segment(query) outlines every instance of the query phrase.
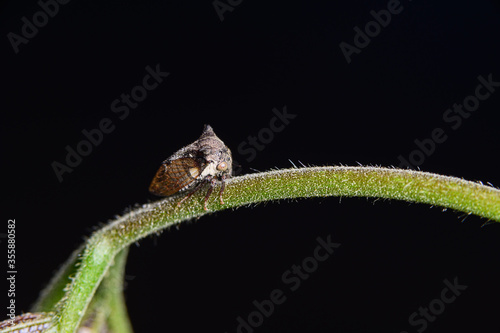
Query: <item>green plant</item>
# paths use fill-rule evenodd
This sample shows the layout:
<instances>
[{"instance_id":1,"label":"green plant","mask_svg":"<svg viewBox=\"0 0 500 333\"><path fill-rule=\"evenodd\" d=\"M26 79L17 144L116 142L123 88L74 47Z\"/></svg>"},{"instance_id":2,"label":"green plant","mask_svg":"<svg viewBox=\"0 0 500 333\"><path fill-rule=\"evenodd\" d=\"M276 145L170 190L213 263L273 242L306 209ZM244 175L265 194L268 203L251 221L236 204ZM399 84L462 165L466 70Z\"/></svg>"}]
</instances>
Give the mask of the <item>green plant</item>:
<instances>
[{"instance_id":1,"label":"green plant","mask_svg":"<svg viewBox=\"0 0 500 333\"><path fill-rule=\"evenodd\" d=\"M46 332L74 332L82 323L96 331L105 326L112 332L132 332L123 300L122 289L123 273L129 245L144 237L189 219L199 217L211 212L260 202L294 198L322 197L331 196L386 198L439 206L482 217L490 221L500 222L500 190L475 182L429 173L407 170L372 167L312 167L308 168L278 170L236 177L229 180L224 195L224 205L220 204L217 196L212 196L208 204L209 212L205 211L201 202L204 195L201 190L179 207L177 203L183 196L173 196L154 203L144 205L111 222L93 234L82 247L75 251L41 294L33 310L40 313L44 320L50 319L51 326ZM16 327L9 327L4 332L13 331Z\"/></svg>"}]
</instances>

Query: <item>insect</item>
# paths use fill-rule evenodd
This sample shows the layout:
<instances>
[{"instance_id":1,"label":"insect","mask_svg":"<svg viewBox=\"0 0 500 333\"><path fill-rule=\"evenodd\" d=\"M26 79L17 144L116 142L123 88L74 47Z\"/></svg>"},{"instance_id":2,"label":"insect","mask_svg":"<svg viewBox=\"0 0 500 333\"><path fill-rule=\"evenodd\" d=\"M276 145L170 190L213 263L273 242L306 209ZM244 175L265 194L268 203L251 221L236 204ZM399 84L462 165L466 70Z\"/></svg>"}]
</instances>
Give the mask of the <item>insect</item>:
<instances>
[{"instance_id":1,"label":"insect","mask_svg":"<svg viewBox=\"0 0 500 333\"><path fill-rule=\"evenodd\" d=\"M221 181L221 187L219 195L221 204L224 204L222 196L225 188L225 180L231 177L232 171L232 157L230 149L216 135L210 125L205 125L201 136L194 142L180 149L162 163L151 183L149 189L150 192L158 196L169 196L179 192L189 192L178 204L178 206L207 184L210 185L204 200L204 209L208 211L207 202L211 194L216 183Z\"/></svg>"}]
</instances>

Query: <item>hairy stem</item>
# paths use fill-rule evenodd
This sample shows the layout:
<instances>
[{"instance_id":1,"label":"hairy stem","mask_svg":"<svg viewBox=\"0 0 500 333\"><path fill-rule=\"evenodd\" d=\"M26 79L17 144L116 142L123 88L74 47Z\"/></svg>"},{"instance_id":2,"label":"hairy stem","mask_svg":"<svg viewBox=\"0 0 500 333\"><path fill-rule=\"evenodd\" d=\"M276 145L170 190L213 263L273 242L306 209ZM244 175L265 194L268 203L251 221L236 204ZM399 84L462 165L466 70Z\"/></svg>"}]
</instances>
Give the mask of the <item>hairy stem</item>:
<instances>
[{"instance_id":1,"label":"hairy stem","mask_svg":"<svg viewBox=\"0 0 500 333\"><path fill-rule=\"evenodd\" d=\"M334 196L387 198L427 204L449 208L468 214L473 214L494 221L500 222L500 191L492 187L456 178L409 170L368 167L313 167L307 168L279 170L236 177L228 180L224 196L225 205L221 205L217 196L213 195L208 202L209 211L204 211L202 200L204 193L200 191L177 208L177 203L184 195L173 196L154 203L144 205L111 222L105 227L93 234L80 256L74 256L73 260L66 267L78 261L79 267L71 283L66 289L66 294L56 307L55 324L61 332L75 332L100 282L119 251L142 238L178 223L212 212L259 202L293 198ZM46 312L48 305L53 303L55 295L60 295L62 282L53 281L38 303ZM68 280L63 273L58 279Z\"/></svg>"}]
</instances>

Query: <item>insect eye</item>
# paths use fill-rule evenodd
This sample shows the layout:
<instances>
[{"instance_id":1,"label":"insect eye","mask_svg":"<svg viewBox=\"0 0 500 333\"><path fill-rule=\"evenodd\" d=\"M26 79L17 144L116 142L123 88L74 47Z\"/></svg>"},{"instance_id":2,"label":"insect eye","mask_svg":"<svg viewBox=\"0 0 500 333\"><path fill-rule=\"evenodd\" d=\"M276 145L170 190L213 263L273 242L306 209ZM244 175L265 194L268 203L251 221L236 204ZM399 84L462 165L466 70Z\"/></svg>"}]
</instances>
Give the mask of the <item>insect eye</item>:
<instances>
[{"instance_id":1,"label":"insect eye","mask_svg":"<svg viewBox=\"0 0 500 333\"><path fill-rule=\"evenodd\" d=\"M218 164L217 169L217 170L222 171L226 170L227 168L227 164L226 162L222 162Z\"/></svg>"}]
</instances>

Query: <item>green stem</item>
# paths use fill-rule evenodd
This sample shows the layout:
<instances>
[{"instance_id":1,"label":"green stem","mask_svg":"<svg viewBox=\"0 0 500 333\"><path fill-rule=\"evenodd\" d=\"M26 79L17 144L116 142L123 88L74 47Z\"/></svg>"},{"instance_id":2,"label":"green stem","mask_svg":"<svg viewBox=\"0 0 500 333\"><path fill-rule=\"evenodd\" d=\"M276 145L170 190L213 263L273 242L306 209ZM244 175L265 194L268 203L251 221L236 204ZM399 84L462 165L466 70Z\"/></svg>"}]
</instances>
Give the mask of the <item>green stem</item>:
<instances>
[{"instance_id":1,"label":"green stem","mask_svg":"<svg viewBox=\"0 0 500 333\"><path fill-rule=\"evenodd\" d=\"M88 308L82 321L82 325L86 328L86 332L133 333L133 331L128 316L123 295L123 287L125 268L128 251L128 247L119 252L114 259L114 263L109 269L96 292Z\"/></svg>"},{"instance_id":2,"label":"green stem","mask_svg":"<svg viewBox=\"0 0 500 333\"><path fill-rule=\"evenodd\" d=\"M71 281L70 277L76 273L77 269L76 263L79 256L85 247L84 244L77 249L71 255L52 278L50 282L40 294L36 302L32 307L31 312L52 312L55 306L65 295L65 288Z\"/></svg>"},{"instance_id":3,"label":"green stem","mask_svg":"<svg viewBox=\"0 0 500 333\"><path fill-rule=\"evenodd\" d=\"M452 177L416 171L369 167L314 167L312 168L289 169L246 175L228 180L224 196L225 205L221 205L215 195L211 197L208 204L210 212L266 201L291 198L337 196L350 197L371 197L395 199L429 204L457 210L467 214L474 214L500 223L500 191L492 187ZM202 199L205 195L200 191L178 208L177 203L183 195L170 197L154 203L145 205L113 221L102 229L94 233L87 243L79 262L79 267L65 295L56 308L55 324L61 332L75 332L86 309L104 275L119 251L142 238L183 221L207 214L203 209ZM47 298L58 291L54 289L43 294ZM42 299L38 304L50 304ZM51 286L61 286L56 281Z\"/></svg>"},{"instance_id":4,"label":"green stem","mask_svg":"<svg viewBox=\"0 0 500 333\"><path fill-rule=\"evenodd\" d=\"M118 333L132 333L133 331L128 315L123 291L123 287L125 272L125 268L128 252L128 246L125 249L121 250L115 258L113 267L110 270L109 274L103 281L104 288L103 293L108 296L107 299L108 303L107 307L110 311L109 315L107 318L107 327L109 332Z\"/></svg>"}]
</instances>

